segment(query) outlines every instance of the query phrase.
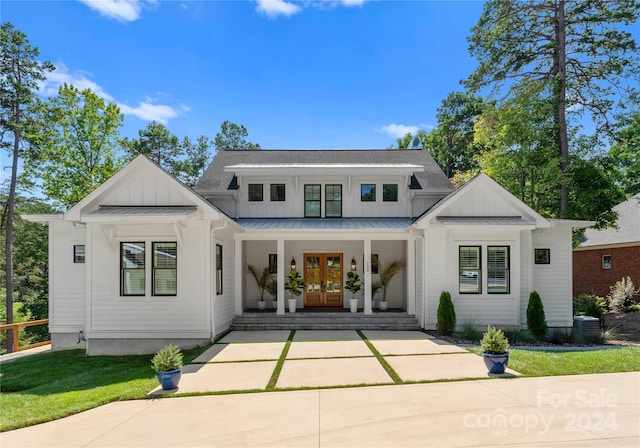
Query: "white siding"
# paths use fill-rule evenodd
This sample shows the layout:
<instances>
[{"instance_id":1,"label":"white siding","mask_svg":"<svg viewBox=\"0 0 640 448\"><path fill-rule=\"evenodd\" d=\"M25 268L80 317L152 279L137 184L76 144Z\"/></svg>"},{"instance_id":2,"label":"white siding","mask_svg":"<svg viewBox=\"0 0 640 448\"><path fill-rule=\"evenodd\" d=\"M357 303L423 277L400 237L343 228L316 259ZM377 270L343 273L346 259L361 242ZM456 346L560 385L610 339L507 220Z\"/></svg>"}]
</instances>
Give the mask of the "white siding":
<instances>
[{"instance_id":1,"label":"white siding","mask_svg":"<svg viewBox=\"0 0 640 448\"><path fill-rule=\"evenodd\" d=\"M234 316L234 311L235 285L234 281L235 277L234 266L235 260L234 241L232 232L225 230L214 231L214 238L212 244L212 272L215 272L215 245L220 244L223 249L223 284L222 295L216 295L215 289L212 290L214 307L214 337L229 329L232 320Z\"/></svg>"},{"instance_id":2,"label":"white siding","mask_svg":"<svg viewBox=\"0 0 640 448\"><path fill-rule=\"evenodd\" d=\"M86 232L84 226L76 226L72 223L66 222L51 222L49 238L50 244L49 310L50 328L51 333L77 332L84 327L85 321L86 275L86 263L74 263L73 245L86 245Z\"/></svg>"},{"instance_id":3,"label":"white siding","mask_svg":"<svg viewBox=\"0 0 640 448\"><path fill-rule=\"evenodd\" d=\"M473 230L445 230L434 225L429 231L429 248L428 261L430 270L428 290L429 298L429 316L427 320L427 328L435 328L440 295L442 291L449 291L453 300L458 326L468 322L483 326L489 323L505 327L518 326L519 299L521 292L521 277L520 232L490 227ZM459 293L458 262L459 246L480 246L482 266L482 294L463 294ZM510 247L510 286L508 294L487 294L487 246L504 245Z\"/></svg>"},{"instance_id":4,"label":"white siding","mask_svg":"<svg viewBox=\"0 0 640 448\"><path fill-rule=\"evenodd\" d=\"M237 217L246 218L259 218L304 217L304 185L321 185L321 214L325 217L325 185L342 185L342 217L403 217L412 215L413 209L411 202L411 190L408 189L406 177L396 176L383 181L378 178L372 179L361 177L353 177L349 180L346 176L325 176L321 177L305 176L297 179L289 178L243 177L238 192L238 202L236 208ZM362 202L360 196L361 184L376 184L376 202ZM383 184L398 184L398 202L384 202L382 195ZM270 197L270 184L285 184L285 202L271 202ZM248 184L263 184L263 201L248 201ZM216 204L226 211L231 210L229 206L216 200Z\"/></svg>"},{"instance_id":5,"label":"white siding","mask_svg":"<svg viewBox=\"0 0 640 448\"><path fill-rule=\"evenodd\" d=\"M455 201L445 210L439 216L519 216L523 213L514 207L496 194L494 190L487 186L476 182L473 189L468 189Z\"/></svg>"},{"instance_id":6,"label":"white siding","mask_svg":"<svg viewBox=\"0 0 640 448\"><path fill-rule=\"evenodd\" d=\"M410 241L406 244L415 244L415 298L416 302L415 309L415 315L418 320L420 325L424 326L423 316L425 296L425 292L423 288L424 280L424 267L423 263L424 247L423 240L419 238L414 241Z\"/></svg>"},{"instance_id":7,"label":"white siding","mask_svg":"<svg viewBox=\"0 0 640 448\"><path fill-rule=\"evenodd\" d=\"M572 317L572 248L571 227L553 227L549 229L544 229L542 233L533 236L533 248L550 248L550 265L533 264L533 289L539 293L544 306L546 320L549 327L569 327L573 326ZM522 321L526 326L526 309L528 302L528 296L522 302Z\"/></svg>"},{"instance_id":8,"label":"white siding","mask_svg":"<svg viewBox=\"0 0 640 448\"><path fill-rule=\"evenodd\" d=\"M151 280L152 260L152 242L168 242L178 240L171 225L124 225L116 227L115 241L109 242L98 224L90 224L90 241L93 257L90 265L92 282L91 286L90 321L87 337L112 333L118 337L144 337L159 332L167 334L179 334L183 336L210 334L208 292L210 276L207 270L210 266L208 245L202 243L208 241L208 222L197 221L186 224L184 248L178 244L177 261L177 296L162 297L152 295ZM146 242L146 295L142 297L120 296L120 243L129 241Z\"/></svg>"},{"instance_id":9,"label":"white siding","mask_svg":"<svg viewBox=\"0 0 640 448\"><path fill-rule=\"evenodd\" d=\"M192 205L185 196L184 192L177 183L176 183L165 174L152 169L152 167L145 166L136 171L130 177L126 182L123 182L115 188L101 200L101 204L106 205L116 205L125 206L129 205L144 206L177 205Z\"/></svg>"}]
</instances>

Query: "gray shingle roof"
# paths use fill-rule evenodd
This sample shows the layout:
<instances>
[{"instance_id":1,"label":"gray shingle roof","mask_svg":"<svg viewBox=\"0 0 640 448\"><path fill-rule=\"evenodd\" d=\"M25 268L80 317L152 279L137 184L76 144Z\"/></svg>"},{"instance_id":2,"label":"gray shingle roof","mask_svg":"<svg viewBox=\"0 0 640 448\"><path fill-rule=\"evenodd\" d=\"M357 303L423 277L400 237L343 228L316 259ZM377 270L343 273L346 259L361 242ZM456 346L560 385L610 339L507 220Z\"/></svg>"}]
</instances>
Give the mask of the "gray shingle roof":
<instances>
[{"instance_id":1,"label":"gray shingle roof","mask_svg":"<svg viewBox=\"0 0 640 448\"><path fill-rule=\"evenodd\" d=\"M422 189L413 191L421 191L427 193L440 193L445 194L454 189L447 178L428 152L424 150L252 150L240 151L221 151L217 153L209 167L195 185L194 189L201 194L206 195L228 192L234 176L233 172L225 172L225 167L240 164L394 164L416 164L424 167L424 171L415 173L415 179Z\"/></svg>"},{"instance_id":2,"label":"gray shingle roof","mask_svg":"<svg viewBox=\"0 0 640 448\"><path fill-rule=\"evenodd\" d=\"M581 239L581 247L599 246L600 245L640 242L640 192L627 200L613 207L613 210L618 213L617 228L609 228L600 230L592 229L587 229Z\"/></svg>"}]
</instances>

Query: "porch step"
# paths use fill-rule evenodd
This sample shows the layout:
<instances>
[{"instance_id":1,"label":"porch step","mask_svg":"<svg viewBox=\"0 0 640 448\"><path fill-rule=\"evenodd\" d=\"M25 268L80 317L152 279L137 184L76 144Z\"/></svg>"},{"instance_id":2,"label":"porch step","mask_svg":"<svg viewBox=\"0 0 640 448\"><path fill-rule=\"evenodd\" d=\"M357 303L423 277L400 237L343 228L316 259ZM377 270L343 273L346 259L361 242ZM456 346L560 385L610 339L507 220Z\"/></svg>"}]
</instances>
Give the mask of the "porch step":
<instances>
[{"instance_id":1,"label":"porch step","mask_svg":"<svg viewBox=\"0 0 640 448\"><path fill-rule=\"evenodd\" d=\"M299 311L278 316L272 311L249 311L233 319L230 330L297 330L324 329L328 330L337 329L401 330L421 330L417 318L402 311L393 311L375 312L371 315L364 315L362 311L354 314L349 312Z\"/></svg>"}]
</instances>

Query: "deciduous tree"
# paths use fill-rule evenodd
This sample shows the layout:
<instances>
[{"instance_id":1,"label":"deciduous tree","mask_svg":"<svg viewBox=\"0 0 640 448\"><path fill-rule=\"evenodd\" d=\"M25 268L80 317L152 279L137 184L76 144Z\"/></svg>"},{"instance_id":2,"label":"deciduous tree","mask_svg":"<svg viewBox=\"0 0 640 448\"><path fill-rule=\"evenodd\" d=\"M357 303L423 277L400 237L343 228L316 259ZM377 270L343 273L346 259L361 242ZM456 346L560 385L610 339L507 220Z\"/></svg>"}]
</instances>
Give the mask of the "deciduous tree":
<instances>
[{"instance_id":1,"label":"deciduous tree","mask_svg":"<svg viewBox=\"0 0 640 448\"><path fill-rule=\"evenodd\" d=\"M115 104L107 102L88 89L81 91L72 85L62 84L56 97L51 97L46 106L48 126L46 130L48 137L38 151L32 153L28 166L29 172L36 174L42 179L42 187L45 194L61 207L68 208L83 198L116 172L121 166L115 155L117 146L118 130L123 121L123 116Z\"/></svg>"}]
</instances>

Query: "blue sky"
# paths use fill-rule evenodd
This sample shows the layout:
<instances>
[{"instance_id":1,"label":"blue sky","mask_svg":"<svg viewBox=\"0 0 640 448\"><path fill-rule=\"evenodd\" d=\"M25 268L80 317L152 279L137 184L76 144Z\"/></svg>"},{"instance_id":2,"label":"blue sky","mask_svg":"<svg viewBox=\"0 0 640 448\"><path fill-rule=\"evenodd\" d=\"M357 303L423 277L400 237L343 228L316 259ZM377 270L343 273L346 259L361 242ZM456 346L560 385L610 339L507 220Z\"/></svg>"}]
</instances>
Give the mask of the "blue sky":
<instances>
[{"instance_id":1,"label":"blue sky","mask_svg":"<svg viewBox=\"0 0 640 448\"><path fill-rule=\"evenodd\" d=\"M459 82L475 68L475 61L468 55L466 38L482 12L482 1L367 1L359 0L290 2L282 0L252 1L162 1L120 0L47 1L3 0L0 6L1 22L11 21L41 52L41 59L51 61L57 68L42 87L43 95L55 94L61 81L71 83L80 88L90 88L104 98L119 105L126 118L120 135L133 137L152 120L164 123L177 137L215 136L225 119L247 126L250 140L268 149L311 148L385 148L406 132L434 127L436 109L449 92L461 90Z\"/></svg>"}]
</instances>

